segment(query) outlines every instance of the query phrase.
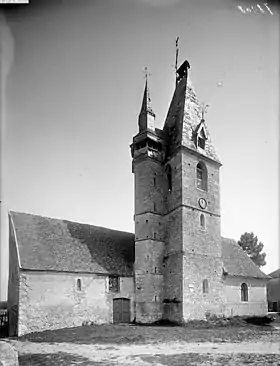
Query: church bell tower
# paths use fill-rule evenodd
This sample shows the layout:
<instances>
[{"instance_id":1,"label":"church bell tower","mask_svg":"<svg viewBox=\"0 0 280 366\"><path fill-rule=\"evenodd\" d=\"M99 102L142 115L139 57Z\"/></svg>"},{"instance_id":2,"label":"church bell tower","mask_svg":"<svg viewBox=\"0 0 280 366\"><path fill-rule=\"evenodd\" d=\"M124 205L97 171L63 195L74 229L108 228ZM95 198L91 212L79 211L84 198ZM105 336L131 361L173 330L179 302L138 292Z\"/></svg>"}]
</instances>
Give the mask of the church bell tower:
<instances>
[{"instance_id":1,"label":"church bell tower","mask_svg":"<svg viewBox=\"0 0 280 366\"><path fill-rule=\"evenodd\" d=\"M152 109L147 82L145 86L143 100L138 122L139 130L131 145L132 161L135 186L135 283L136 322L149 323L164 318L180 322L192 319L204 319L207 313L222 314L223 294L221 248L220 215L219 170L221 164L213 144L204 118L205 109L199 101L189 80L190 63L186 60L177 71L176 86L163 129L154 128L155 115Z\"/></svg>"},{"instance_id":2,"label":"church bell tower","mask_svg":"<svg viewBox=\"0 0 280 366\"><path fill-rule=\"evenodd\" d=\"M133 160L132 165L135 178L135 213L134 217L135 225L135 262L134 266L135 278L136 321L142 323L149 323L162 318L163 290L164 283L163 276L163 269L162 264L164 252L163 227L162 216L164 212L162 197L162 193L163 179L162 175L163 153L163 136L161 131L155 128L155 115L152 109L148 86L147 77L146 80L143 99L138 121L139 132L133 139L131 150Z\"/></svg>"}]
</instances>

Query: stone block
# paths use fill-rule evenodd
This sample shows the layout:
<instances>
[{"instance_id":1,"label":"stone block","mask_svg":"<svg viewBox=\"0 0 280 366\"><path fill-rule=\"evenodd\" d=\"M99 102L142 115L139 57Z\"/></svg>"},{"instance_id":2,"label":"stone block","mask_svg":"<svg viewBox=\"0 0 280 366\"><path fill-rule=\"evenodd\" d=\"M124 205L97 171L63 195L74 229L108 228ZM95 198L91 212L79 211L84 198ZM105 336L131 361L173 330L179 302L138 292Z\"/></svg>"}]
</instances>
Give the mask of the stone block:
<instances>
[{"instance_id":1,"label":"stone block","mask_svg":"<svg viewBox=\"0 0 280 366\"><path fill-rule=\"evenodd\" d=\"M0 341L0 366L19 366L18 359L18 353L13 346L12 346L8 343L4 341Z\"/></svg>"}]
</instances>

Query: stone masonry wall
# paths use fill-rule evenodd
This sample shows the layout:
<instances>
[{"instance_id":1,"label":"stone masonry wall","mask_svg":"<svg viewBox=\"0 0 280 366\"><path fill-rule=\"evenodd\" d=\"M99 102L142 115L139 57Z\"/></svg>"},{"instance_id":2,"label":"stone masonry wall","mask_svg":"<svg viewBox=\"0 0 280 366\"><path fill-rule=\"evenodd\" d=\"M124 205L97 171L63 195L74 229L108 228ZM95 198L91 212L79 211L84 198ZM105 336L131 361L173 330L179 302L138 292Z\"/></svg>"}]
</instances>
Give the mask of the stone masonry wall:
<instances>
[{"instance_id":1,"label":"stone masonry wall","mask_svg":"<svg viewBox=\"0 0 280 366\"><path fill-rule=\"evenodd\" d=\"M177 299L181 302L183 300L182 287L182 278L183 274L182 261L183 257L182 246L182 208L180 207L175 210L165 217L166 231L166 237L165 241L166 243L164 263L165 275L165 299L169 301L172 300ZM171 315L173 320L177 320L181 319L182 315L178 313L172 315L170 311L169 316L170 321L171 319ZM173 310L177 312L182 308L176 306Z\"/></svg>"},{"instance_id":2,"label":"stone masonry wall","mask_svg":"<svg viewBox=\"0 0 280 366\"><path fill-rule=\"evenodd\" d=\"M162 167L161 163L151 158L144 158L134 162L135 190L135 215L142 214L148 212L162 214L164 210L163 192L165 181L164 183L165 178L163 174Z\"/></svg>"},{"instance_id":3,"label":"stone masonry wall","mask_svg":"<svg viewBox=\"0 0 280 366\"><path fill-rule=\"evenodd\" d=\"M19 262L16 245L16 242L13 228L10 219L9 226L9 268L8 291L8 300L7 307L8 305L9 328L9 336L17 336L18 316L19 292Z\"/></svg>"},{"instance_id":4,"label":"stone masonry wall","mask_svg":"<svg viewBox=\"0 0 280 366\"><path fill-rule=\"evenodd\" d=\"M224 289L222 281L221 237L220 222L220 203L219 180L219 165L209 161L203 157L198 155L192 154L188 151L184 150L182 156L183 207L182 222L184 260L183 273L183 292L184 296L183 311L184 320L193 319L204 319L207 312L221 316L223 311L224 295ZM202 190L197 187L196 166L201 160L207 169L207 190ZM206 209L202 209L198 204L199 198L204 198L207 203ZM203 294L203 282L205 279L208 283L208 291ZM200 225L200 215L204 215L205 221L205 228Z\"/></svg>"},{"instance_id":5,"label":"stone masonry wall","mask_svg":"<svg viewBox=\"0 0 280 366\"><path fill-rule=\"evenodd\" d=\"M134 265L135 275L136 321L144 323L152 322L161 318L162 314L163 288L163 275L164 235L164 229L162 215L165 205L163 198L163 191L165 184L165 179L160 162L151 158L142 158L134 162L135 185L135 261Z\"/></svg>"},{"instance_id":6,"label":"stone masonry wall","mask_svg":"<svg viewBox=\"0 0 280 366\"><path fill-rule=\"evenodd\" d=\"M182 203L187 206L194 207L202 211L205 211L213 214L220 215L220 198L219 175L219 166L212 162L207 160L203 157L198 155L192 154L188 151L184 150L182 157L182 166L183 198ZM207 183L207 191L197 188L196 179L196 167L199 162L202 162L206 165L208 178ZM204 198L207 202L207 206L205 210L201 210L198 204L198 198Z\"/></svg>"},{"instance_id":7,"label":"stone masonry wall","mask_svg":"<svg viewBox=\"0 0 280 366\"><path fill-rule=\"evenodd\" d=\"M165 269L164 275L165 283L165 301L168 301L164 306L164 317L172 321L182 321L182 312L183 290L182 286L183 282L183 269L182 265L183 255L183 241L182 230L183 226L182 217L182 165L181 154L177 153L169 160L168 164L170 165L172 174L172 188L171 192L166 191L165 193L167 205L166 206L167 211L164 217L165 233L165 259L164 263ZM179 301L176 303L173 301Z\"/></svg>"},{"instance_id":8,"label":"stone masonry wall","mask_svg":"<svg viewBox=\"0 0 280 366\"><path fill-rule=\"evenodd\" d=\"M184 320L197 319L204 319L207 313L218 315L223 315L223 307L224 299L222 277L222 264L220 260L214 257L190 254L186 254L184 258L184 270L183 291L184 295L183 308L183 314ZM203 293L203 280L208 280L208 293Z\"/></svg>"},{"instance_id":9,"label":"stone masonry wall","mask_svg":"<svg viewBox=\"0 0 280 366\"><path fill-rule=\"evenodd\" d=\"M133 293L134 287L133 278L125 280L121 278L121 292L116 294L109 294L108 285L108 277L89 274L55 273L47 272L33 272L21 271L20 276L19 319L18 332L19 335L31 332L49 329L57 329L65 327L81 326L84 321L92 321L96 323L109 323L113 321L112 304L112 298L117 297L131 297L131 311L134 312ZM81 279L81 290L77 289L77 279Z\"/></svg>"},{"instance_id":10,"label":"stone masonry wall","mask_svg":"<svg viewBox=\"0 0 280 366\"><path fill-rule=\"evenodd\" d=\"M224 314L227 316L243 315L247 316L252 315L258 315L262 316L267 314L268 309L266 289L266 281L259 279L246 278L236 277L232 277L224 276L224 283L226 299L226 303L224 309ZM248 287L248 301L241 301L241 283L246 283Z\"/></svg>"}]
</instances>

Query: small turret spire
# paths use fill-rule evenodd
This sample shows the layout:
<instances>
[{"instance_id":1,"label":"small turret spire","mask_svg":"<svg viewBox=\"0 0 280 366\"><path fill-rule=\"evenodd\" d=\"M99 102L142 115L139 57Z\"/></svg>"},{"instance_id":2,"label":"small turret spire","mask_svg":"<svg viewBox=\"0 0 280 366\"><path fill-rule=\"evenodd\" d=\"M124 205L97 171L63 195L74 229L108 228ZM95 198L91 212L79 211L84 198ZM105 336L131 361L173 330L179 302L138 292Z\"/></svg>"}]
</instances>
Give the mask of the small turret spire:
<instances>
[{"instance_id":1,"label":"small turret spire","mask_svg":"<svg viewBox=\"0 0 280 366\"><path fill-rule=\"evenodd\" d=\"M142 104L139 116L138 124L139 126L139 132L142 132L148 130L146 129L155 130L154 122L155 118L155 113L154 113L151 105L151 101L150 94L148 86L148 74L149 76L148 71L147 66L144 71L145 71L145 86Z\"/></svg>"}]
</instances>

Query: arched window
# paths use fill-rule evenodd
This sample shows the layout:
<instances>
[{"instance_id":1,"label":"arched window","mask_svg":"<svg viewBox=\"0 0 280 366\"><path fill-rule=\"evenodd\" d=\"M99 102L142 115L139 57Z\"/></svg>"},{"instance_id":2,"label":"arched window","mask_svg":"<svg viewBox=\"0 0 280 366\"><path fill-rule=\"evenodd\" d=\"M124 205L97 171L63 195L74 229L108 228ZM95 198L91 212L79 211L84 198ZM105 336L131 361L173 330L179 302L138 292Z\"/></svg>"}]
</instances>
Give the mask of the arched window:
<instances>
[{"instance_id":1,"label":"arched window","mask_svg":"<svg viewBox=\"0 0 280 366\"><path fill-rule=\"evenodd\" d=\"M204 279L203 282L203 292L204 294L209 292L208 280L206 279Z\"/></svg>"},{"instance_id":2,"label":"arched window","mask_svg":"<svg viewBox=\"0 0 280 366\"><path fill-rule=\"evenodd\" d=\"M200 228L204 230L205 228L205 217L202 213L200 216Z\"/></svg>"},{"instance_id":3,"label":"arched window","mask_svg":"<svg viewBox=\"0 0 280 366\"><path fill-rule=\"evenodd\" d=\"M207 191L207 171L206 167L203 163L199 162L197 165L196 170L197 184L197 188Z\"/></svg>"},{"instance_id":4,"label":"arched window","mask_svg":"<svg viewBox=\"0 0 280 366\"><path fill-rule=\"evenodd\" d=\"M166 167L167 180L168 184L168 191L171 192L172 190L172 169L170 165L168 164Z\"/></svg>"},{"instance_id":5,"label":"arched window","mask_svg":"<svg viewBox=\"0 0 280 366\"><path fill-rule=\"evenodd\" d=\"M81 291L81 279L77 279L77 290L80 291Z\"/></svg>"},{"instance_id":6,"label":"arched window","mask_svg":"<svg viewBox=\"0 0 280 366\"><path fill-rule=\"evenodd\" d=\"M248 287L246 283L242 283L241 288L241 301L248 301Z\"/></svg>"}]
</instances>

